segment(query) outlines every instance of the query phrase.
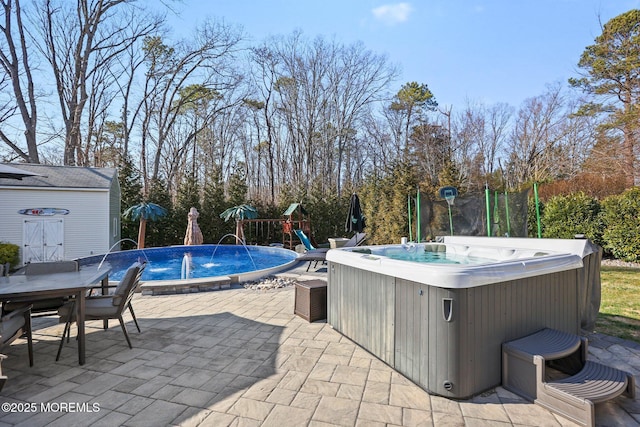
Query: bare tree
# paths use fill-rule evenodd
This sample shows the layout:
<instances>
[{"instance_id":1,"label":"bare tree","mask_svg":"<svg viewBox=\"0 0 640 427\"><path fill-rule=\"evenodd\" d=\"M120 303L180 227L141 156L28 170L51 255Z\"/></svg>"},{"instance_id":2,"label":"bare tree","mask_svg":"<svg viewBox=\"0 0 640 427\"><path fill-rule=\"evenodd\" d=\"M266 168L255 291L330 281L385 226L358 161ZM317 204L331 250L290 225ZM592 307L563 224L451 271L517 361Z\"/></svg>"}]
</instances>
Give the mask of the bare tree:
<instances>
[{"instance_id":1,"label":"bare tree","mask_svg":"<svg viewBox=\"0 0 640 427\"><path fill-rule=\"evenodd\" d=\"M196 31L195 44L181 42L172 46L168 45L159 37L150 37L146 39L144 49L147 69L141 111L142 116L141 159L146 192L148 181L160 178L160 167L168 137L187 104L191 104L208 95L203 91L194 91L185 96L182 90L188 85L196 83L202 88L222 93L232 89L240 83L241 78L235 71L233 64L233 57L241 39L241 33L223 23L209 21ZM153 146L151 159L147 158L147 149L150 142ZM151 160L151 174L147 162ZM201 127L205 127L207 123L202 123Z\"/></svg>"},{"instance_id":2,"label":"bare tree","mask_svg":"<svg viewBox=\"0 0 640 427\"><path fill-rule=\"evenodd\" d=\"M0 28L4 37L0 52L0 60L5 76L8 76L12 86L12 93L15 103L6 103L2 106L0 123L13 115L14 110L18 110L25 128L24 133L26 145L26 151L15 141L0 129L0 139L25 161L32 163L40 163L36 139L37 119L37 112L36 97L31 69L25 26L23 22L22 9L19 0L1 0L5 19L3 24Z\"/></svg>"},{"instance_id":3,"label":"bare tree","mask_svg":"<svg viewBox=\"0 0 640 427\"><path fill-rule=\"evenodd\" d=\"M278 72L278 63L277 54L268 46L268 42L251 50L250 60L255 66L252 70L251 76L259 99L248 103L253 109L262 111L262 118L265 129L263 133L266 139L263 145L260 136L260 121L255 122L258 132L258 147L266 149L267 159L267 171L269 183L269 191L271 204L275 203L276 174L275 165L275 154L274 121L275 109L274 104L275 88Z\"/></svg>"},{"instance_id":4,"label":"bare tree","mask_svg":"<svg viewBox=\"0 0 640 427\"><path fill-rule=\"evenodd\" d=\"M82 131L83 116L92 91L91 82L105 83L99 79L91 80L92 76L105 67L113 66L115 59L139 39L147 34L148 30L131 33L130 28L138 28L137 17L145 15L139 10L134 14L131 9L135 6L135 0L78 0L74 8L67 2L55 0L42 0L39 6L39 20L43 43L40 47L42 53L49 63L55 80L57 94L65 129L64 164L74 165L81 161L83 140Z\"/></svg>"},{"instance_id":5,"label":"bare tree","mask_svg":"<svg viewBox=\"0 0 640 427\"><path fill-rule=\"evenodd\" d=\"M457 114L453 124L456 148L455 152L458 164L465 170L470 179L469 183L471 187L481 188L486 184L491 182L498 168L499 157L505 149L506 140L508 133L512 109L509 105L500 103L489 106L469 103L461 113Z\"/></svg>"},{"instance_id":6,"label":"bare tree","mask_svg":"<svg viewBox=\"0 0 640 427\"><path fill-rule=\"evenodd\" d=\"M397 69L389 64L384 56L379 55L367 50L360 42L352 45L337 48L336 61L329 74L330 101L334 108L329 110L333 113L329 119L335 130L335 142L330 146L337 156L335 171L337 194L341 195L343 164L347 165L346 174L351 178L351 155L354 154L353 158L358 158L354 151L358 148L355 143L357 131L361 124L361 120L369 105L381 101L385 90L390 83L397 75Z\"/></svg>"},{"instance_id":7,"label":"bare tree","mask_svg":"<svg viewBox=\"0 0 640 427\"><path fill-rule=\"evenodd\" d=\"M550 86L545 94L526 100L517 113L513 130L508 143L508 175L510 187L515 188L527 183L536 182L542 182L556 176L562 153L561 144L565 138L567 113L565 109L565 101L560 85Z\"/></svg>"},{"instance_id":8,"label":"bare tree","mask_svg":"<svg viewBox=\"0 0 640 427\"><path fill-rule=\"evenodd\" d=\"M380 101L387 86L396 75L396 68L390 65L385 57L366 50L361 44L345 45L319 37L309 41L298 31L287 37L272 38L253 51L251 58L254 64L254 82L258 93L254 98L261 103L270 167L274 158L278 169L288 171L288 181L305 193L314 181L318 181L322 191L334 190L340 193L345 180L351 180L355 165L364 161L356 143L361 124L365 119L370 105Z\"/></svg>"}]
</instances>

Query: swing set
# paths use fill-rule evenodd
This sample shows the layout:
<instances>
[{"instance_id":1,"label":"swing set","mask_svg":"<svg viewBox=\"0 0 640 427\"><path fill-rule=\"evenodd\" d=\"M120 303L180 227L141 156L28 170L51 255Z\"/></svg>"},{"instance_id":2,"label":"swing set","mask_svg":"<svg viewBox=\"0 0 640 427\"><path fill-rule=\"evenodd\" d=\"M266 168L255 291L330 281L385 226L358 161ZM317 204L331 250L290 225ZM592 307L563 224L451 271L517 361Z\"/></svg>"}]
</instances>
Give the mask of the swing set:
<instances>
[{"instance_id":1,"label":"swing set","mask_svg":"<svg viewBox=\"0 0 640 427\"><path fill-rule=\"evenodd\" d=\"M315 244L311 230L311 221L308 213L304 208L301 203L292 203L282 215L284 218L272 219L246 219L240 220L240 225L245 233L247 242L253 244L267 244L274 245L274 242L281 240L283 248L294 249L297 241L297 236L294 242L295 230L300 229L311 238L312 244Z\"/></svg>"}]
</instances>

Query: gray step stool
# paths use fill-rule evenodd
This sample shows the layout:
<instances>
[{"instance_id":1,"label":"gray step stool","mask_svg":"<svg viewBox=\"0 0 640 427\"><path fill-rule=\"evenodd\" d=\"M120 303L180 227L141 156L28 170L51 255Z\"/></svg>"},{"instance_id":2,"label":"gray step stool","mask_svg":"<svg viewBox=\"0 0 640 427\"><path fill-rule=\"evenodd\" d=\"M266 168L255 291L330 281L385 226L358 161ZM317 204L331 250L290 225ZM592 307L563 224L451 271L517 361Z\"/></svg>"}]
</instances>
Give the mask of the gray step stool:
<instances>
[{"instance_id":1,"label":"gray step stool","mask_svg":"<svg viewBox=\"0 0 640 427\"><path fill-rule=\"evenodd\" d=\"M631 398L635 398L635 379L631 374L599 363L586 360L588 343L586 339L572 334L551 329L544 329L531 335L503 344L503 387L583 426L595 426L594 405L614 398L624 393ZM551 379L551 371L562 374L555 379Z\"/></svg>"}]
</instances>

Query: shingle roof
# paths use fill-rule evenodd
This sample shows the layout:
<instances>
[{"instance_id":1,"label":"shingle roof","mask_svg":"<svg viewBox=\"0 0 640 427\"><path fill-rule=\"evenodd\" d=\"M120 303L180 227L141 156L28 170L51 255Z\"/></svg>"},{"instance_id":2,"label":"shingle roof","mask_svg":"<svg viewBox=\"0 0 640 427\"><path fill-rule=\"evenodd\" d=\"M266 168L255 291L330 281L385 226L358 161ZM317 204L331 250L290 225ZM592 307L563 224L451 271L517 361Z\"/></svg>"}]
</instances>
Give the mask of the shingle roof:
<instances>
[{"instance_id":1,"label":"shingle roof","mask_svg":"<svg viewBox=\"0 0 640 427\"><path fill-rule=\"evenodd\" d=\"M72 166L57 166L36 164L18 163L8 165L30 172L39 174L44 176L26 177L20 180L5 178L0 178L0 186L29 187L75 188L109 189L113 181L117 175L117 169L111 168L78 167Z\"/></svg>"}]
</instances>

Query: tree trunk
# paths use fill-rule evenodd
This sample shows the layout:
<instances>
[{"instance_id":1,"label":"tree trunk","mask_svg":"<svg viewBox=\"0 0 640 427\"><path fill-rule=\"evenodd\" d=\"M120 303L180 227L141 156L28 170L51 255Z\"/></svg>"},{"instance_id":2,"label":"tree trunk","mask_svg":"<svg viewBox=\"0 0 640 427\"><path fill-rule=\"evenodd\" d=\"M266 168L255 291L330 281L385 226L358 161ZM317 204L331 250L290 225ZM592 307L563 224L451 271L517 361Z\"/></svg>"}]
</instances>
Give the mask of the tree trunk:
<instances>
[{"instance_id":1,"label":"tree trunk","mask_svg":"<svg viewBox=\"0 0 640 427\"><path fill-rule=\"evenodd\" d=\"M237 220L236 221L236 244L244 244L244 237L243 226L241 225L241 221Z\"/></svg>"},{"instance_id":2,"label":"tree trunk","mask_svg":"<svg viewBox=\"0 0 640 427\"><path fill-rule=\"evenodd\" d=\"M143 249L145 246L146 223L148 221L144 218L140 218L139 230L138 239L138 249Z\"/></svg>"}]
</instances>

